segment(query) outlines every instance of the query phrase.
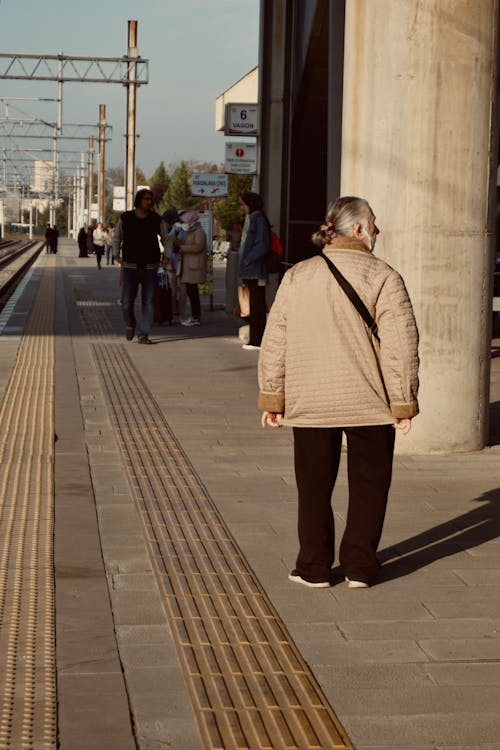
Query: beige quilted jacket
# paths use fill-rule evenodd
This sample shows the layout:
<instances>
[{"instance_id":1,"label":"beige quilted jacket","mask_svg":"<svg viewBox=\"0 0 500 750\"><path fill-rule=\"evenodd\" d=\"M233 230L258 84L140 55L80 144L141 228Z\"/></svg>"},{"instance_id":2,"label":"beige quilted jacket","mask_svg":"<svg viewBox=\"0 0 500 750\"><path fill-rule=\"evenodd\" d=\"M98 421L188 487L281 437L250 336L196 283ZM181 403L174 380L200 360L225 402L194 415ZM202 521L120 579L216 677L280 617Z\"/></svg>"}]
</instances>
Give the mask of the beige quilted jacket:
<instances>
[{"instance_id":1,"label":"beige quilted jacket","mask_svg":"<svg viewBox=\"0 0 500 750\"><path fill-rule=\"evenodd\" d=\"M295 427L339 427L390 424L397 418L410 418L418 415L418 333L410 300L401 276L386 263L369 252L358 239L338 236L325 250L359 295L378 324L380 346L376 341L322 259L315 257L294 266L285 274L269 316L259 356L259 409L284 413L284 423Z\"/></svg>"}]
</instances>

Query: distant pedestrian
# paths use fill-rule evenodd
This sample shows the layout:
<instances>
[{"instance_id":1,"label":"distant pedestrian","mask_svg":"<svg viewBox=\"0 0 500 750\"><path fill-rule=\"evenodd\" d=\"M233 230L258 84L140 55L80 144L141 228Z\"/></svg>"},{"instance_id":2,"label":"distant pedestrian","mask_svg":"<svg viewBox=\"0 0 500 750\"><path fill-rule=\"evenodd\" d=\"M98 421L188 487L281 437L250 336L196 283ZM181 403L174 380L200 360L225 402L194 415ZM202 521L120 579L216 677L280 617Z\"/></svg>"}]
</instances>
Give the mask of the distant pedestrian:
<instances>
[{"instance_id":1,"label":"distant pedestrian","mask_svg":"<svg viewBox=\"0 0 500 750\"><path fill-rule=\"evenodd\" d=\"M288 575L291 581L314 587L330 587L334 558L334 518L330 504L341 455L342 432L346 434L349 493L346 527L340 546L340 565L350 588L365 588L377 579L380 566L376 554L383 527L392 472L395 429L407 434L418 411L418 333L409 297L401 276L373 253L378 230L370 205L361 198L343 197L329 205L325 223L313 236L313 241L324 249L324 254L294 265L285 275L270 312L259 358L259 408L263 411L262 426L280 427L282 423L293 427L296 481L298 490L298 518L299 550L295 569Z\"/></svg>"},{"instance_id":2,"label":"distant pedestrian","mask_svg":"<svg viewBox=\"0 0 500 750\"><path fill-rule=\"evenodd\" d=\"M93 246L96 257L97 265L98 269L101 270L101 262L105 249L107 239L107 235L104 229L102 222L99 222L96 228L93 232Z\"/></svg>"},{"instance_id":3,"label":"distant pedestrian","mask_svg":"<svg viewBox=\"0 0 500 750\"><path fill-rule=\"evenodd\" d=\"M179 215L176 209L170 208L163 213L162 218L165 222L169 237L169 253L165 247L166 254L168 258L164 265L167 274L172 296L172 313L174 322L179 322L179 294L178 273L180 269L180 255L177 248L173 245L174 238L182 242L184 236L184 232L180 225Z\"/></svg>"},{"instance_id":4,"label":"distant pedestrian","mask_svg":"<svg viewBox=\"0 0 500 750\"><path fill-rule=\"evenodd\" d=\"M52 253L53 232L52 228L50 224L51 223L47 223L45 232L44 236L45 240L45 248L47 253Z\"/></svg>"},{"instance_id":5,"label":"distant pedestrian","mask_svg":"<svg viewBox=\"0 0 500 750\"><path fill-rule=\"evenodd\" d=\"M95 228L94 225L90 224L87 228L87 254L90 255L94 253L93 234Z\"/></svg>"},{"instance_id":6,"label":"distant pedestrian","mask_svg":"<svg viewBox=\"0 0 500 750\"><path fill-rule=\"evenodd\" d=\"M112 253L112 243L114 232L114 227L111 223L107 225L106 232L107 237L106 240L106 245L105 249L106 255L106 264L109 265L111 261L111 264L114 265L114 261Z\"/></svg>"},{"instance_id":7,"label":"distant pedestrian","mask_svg":"<svg viewBox=\"0 0 500 750\"><path fill-rule=\"evenodd\" d=\"M137 335L140 344L152 344L149 335L153 323L154 309L154 294L157 270L160 263L160 253L159 236L165 246L167 242L167 232L165 224L157 213L152 210L154 198L152 191L142 188L136 194L134 201L134 209L121 215L113 236L113 258L122 264L123 276L122 308L126 329L126 339L133 340L137 323L134 308L139 286L141 286L141 317Z\"/></svg>"},{"instance_id":8,"label":"distant pedestrian","mask_svg":"<svg viewBox=\"0 0 500 750\"><path fill-rule=\"evenodd\" d=\"M51 243L51 253L56 254L58 250L58 245L59 231L56 224L52 226Z\"/></svg>"},{"instance_id":9,"label":"distant pedestrian","mask_svg":"<svg viewBox=\"0 0 500 750\"><path fill-rule=\"evenodd\" d=\"M239 276L240 283L248 288L250 309L249 320L249 343L242 345L244 349L259 349L266 324L266 285L267 275L266 258L270 250L270 223L264 211L264 206L262 198L257 192L246 192L241 195L240 203L247 216L243 230L240 249Z\"/></svg>"},{"instance_id":10,"label":"distant pedestrian","mask_svg":"<svg viewBox=\"0 0 500 750\"><path fill-rule=\"evenodd\" d=\"M79 257L88 257L87 248L87 233L84 227L81 227L78 233L77 237L77 241L79 249Z\"/></svg>"},{"instance_id":11,"label":"distant pedestrian","mask_svg":"<svg viewBox=\"0 0 500 750\"><path fill-rule=\"evenodd\" d=\"M180 272L181 292L180 297L181 315L184 311L186 296L190 299L191 316L180 321L183 326L199 326L201 321L201 306L198 285L206 282L207 274L207 237L199 221L199 212L194 210L183 212L181 217L184 239L174 238L173 242L174 248L180 253Z\"/></svg>"}]
</instances>

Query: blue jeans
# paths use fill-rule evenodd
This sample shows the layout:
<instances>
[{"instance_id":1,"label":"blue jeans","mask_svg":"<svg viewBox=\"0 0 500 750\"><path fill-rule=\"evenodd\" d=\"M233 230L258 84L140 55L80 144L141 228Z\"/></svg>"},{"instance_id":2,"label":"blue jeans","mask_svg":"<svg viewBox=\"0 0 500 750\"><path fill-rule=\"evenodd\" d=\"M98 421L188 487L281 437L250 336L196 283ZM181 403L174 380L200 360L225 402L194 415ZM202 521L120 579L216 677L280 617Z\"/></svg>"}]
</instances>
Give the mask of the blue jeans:
<instances>
[{"instance_id":1,"label":"blue jeans","mask_svg":"<svg viewBox=\"0 0 500 750\"><path fill-rule=\"evenodd\" d=\"M154 311L154 294L156 278L156 269L137 269L123 268L123 275L122 308L125 325L129 328L136 328L137 324L135 316L135 300L137 296L139 285L141 285L141 317L137 332L138 338L143 338L149 335L153 323Z\"/></svg>"}]
</instances>

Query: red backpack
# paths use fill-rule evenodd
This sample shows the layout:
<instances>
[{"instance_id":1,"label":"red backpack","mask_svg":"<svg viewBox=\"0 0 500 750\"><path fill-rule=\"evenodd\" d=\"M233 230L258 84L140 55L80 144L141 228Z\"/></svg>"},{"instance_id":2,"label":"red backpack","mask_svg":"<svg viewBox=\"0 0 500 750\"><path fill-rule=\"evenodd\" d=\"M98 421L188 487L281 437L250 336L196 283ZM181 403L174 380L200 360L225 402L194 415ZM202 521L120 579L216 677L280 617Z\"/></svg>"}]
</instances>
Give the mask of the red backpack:
<instances>
[{"instance_id":1,"label":"red backpack","mask_svg":"<svg viewBox=\"0 0 500 750\"><path fill-rule=\"evenodd\" d=\"M281 262L284 256L284 252L282 244L279 237L274 231L270 230L270 250L266 257L266 265L268 273L277 273L281 271Z\"/></svg>"}]
</instances>

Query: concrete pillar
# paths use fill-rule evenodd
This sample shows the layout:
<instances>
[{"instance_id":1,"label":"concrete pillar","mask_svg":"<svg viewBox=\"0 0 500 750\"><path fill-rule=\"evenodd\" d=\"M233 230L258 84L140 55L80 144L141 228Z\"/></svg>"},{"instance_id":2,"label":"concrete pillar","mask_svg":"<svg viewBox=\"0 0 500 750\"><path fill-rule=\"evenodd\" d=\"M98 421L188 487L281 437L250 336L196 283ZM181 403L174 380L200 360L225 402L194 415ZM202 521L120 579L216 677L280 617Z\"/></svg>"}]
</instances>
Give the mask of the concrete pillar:
<instances>
[{"instance_id":1,"label":"concrete pillar","mask_svg":"<svg viewBox=\"0 0 500 750\"><path fill-rule=\"evenodd\" d=\"M446 452L476 450L486 445L488 424L493 212L493 191L497 162L496 93L498 0L350 0L346 5L343 135L341 194L362 195L372 204L381 230L376 252L402 273L413 301L421 336L421 412L408 439L397 441L403 452Z\"/></svg>"}]
</instances>

